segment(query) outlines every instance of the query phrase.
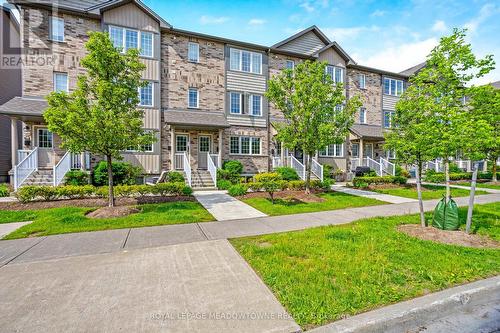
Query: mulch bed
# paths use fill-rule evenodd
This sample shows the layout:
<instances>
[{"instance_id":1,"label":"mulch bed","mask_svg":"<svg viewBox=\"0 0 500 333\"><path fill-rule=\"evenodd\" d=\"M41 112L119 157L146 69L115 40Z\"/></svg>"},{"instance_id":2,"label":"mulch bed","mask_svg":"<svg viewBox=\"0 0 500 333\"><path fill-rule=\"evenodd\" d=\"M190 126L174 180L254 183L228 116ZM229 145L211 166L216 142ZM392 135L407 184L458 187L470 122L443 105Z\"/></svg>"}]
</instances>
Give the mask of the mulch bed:
<instances>
[{"instance_id":1,"label":"mulch bed","mask_svg":"<svg viewBox=\"0 0 500 333\"><path fill-rule=\"evenodd\" d=\"M383 184L371 184L365 189L369 190L386 189L402 189L400 188L412 189L416 190L416 184L405 184L401 185L399 184L385 183ZM422 186L422 192L426 191L430 190Z\"/></svg>"},{"instance_id":2,"label":"mulch bed","mask_svg":"<svg viewBox=\"0 0 500 333\"><path fill-rule=\"evenodd\" d=\"M137 208L133 206L119 206L115 207L103 207L89 213L86 216L90 218L113 218L127 216L134 213L138 213L140 210Z\"/></svg>"},{"instance_id":3,"label":"mulch bed","mask_svg":"<svg viewBox=\"0 0 500 333\"><path fill-rule=\"evenodd\" d=\"M35 201L27 203L13 202L0 202L0 210L37 210L50 208L67 207L106 207L108 204L108 199L100 198L89 198L85 199L58 200L52 201ZM131 206L141 204L145 204L162 203L178 201L195 201L195 197L185 196L143 196L145 197L129 198L115 198L115 206Z\"/></svg>"},{"instance_id":4,"label":"mulch bed","mask_svg":"<svg viewBox=\"0 0 500 333\"><path fill-rule=\"evenodd\" d=\"M474 234L468 234L461 230L455 231L442 230L430 226L428 227L422 227L421 225L411 224L397 226L398 231L402 232L410 236L425 240L435 241L434 242L478 248L500 248L500 243L487 237Z\"/></svg>"},{"instance_id":5,"label":"mulch bed","mask_svg":"<svg viewBox=\"0 0 500 333\"><path fill-rule=\"evenodd\" d=\"M315 191L311 190L311 194L306 194L304 190L288 190L282 191L275 192L274 197L276 199L281 199L289 201L298 201L307 203L320 202L326 201L322 198L321 198L316 195L318 193L323 193L320 191ZM242 196L238 196L237 199L258 198L263 198L270 199L269 193L265 192L250 192Z\"/></svg>"}]
</instances>

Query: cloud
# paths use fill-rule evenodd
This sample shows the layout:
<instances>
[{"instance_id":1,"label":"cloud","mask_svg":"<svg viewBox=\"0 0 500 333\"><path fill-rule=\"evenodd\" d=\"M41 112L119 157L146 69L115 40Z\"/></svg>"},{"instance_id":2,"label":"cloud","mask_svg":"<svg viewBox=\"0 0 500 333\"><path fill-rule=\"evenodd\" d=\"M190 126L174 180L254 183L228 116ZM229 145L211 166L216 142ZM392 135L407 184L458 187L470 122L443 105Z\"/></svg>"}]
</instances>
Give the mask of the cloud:
<instances>
[{"instance_id":1,"label":"cloud","mask_svg":"<svg viewBox=\"0 0 500 333\"><path fill-rule=\"evenodd\" d=\"M464 27L468 29L470 33L474 33L483 22L491 16L495 14L496 13L500 13L500 7L496 7L496 5L490 3L485 5L480 9L480 10L478 15L469 21L465 23Z\"/></svg>"},{"instance_id":2,"label":"cloud","mask_svg":"<svg viewBox=\"0 0 500 333\"><path fill-rule=\"evenodd\" d=\"M298 6L302 8L309 13L313 12L315 10L314 6L313 6L308 2L307 1L302 3Z\"/></svg>"},{"instance_id":3,"label":"cloud","mask_svg":"<svg viewBox=\"0 0 500 333\"><path fill-rule=\"evenodd\" d=\"M228 21L230 19L227 17L216 17L203 15L203 16L200 17L200 23L204 25L213 24L222 24Z\"/></svg>"},{"instance_id":4,"label":"cloud","mask_svg":"<svg viewBox=\"0 0 500 333\"><path fill-rule=\"evenodd\" d=\"M406 69L424 61L425 61L426 57L430 52L438 43L438 39L433 37L428 39L411 43L406 43L391 47L384 48L380 51L370 55L365 58L360 54L353 54L353 57L359 64L386 70L394 72L398 72Z\"/></svg>"},{"instance_id":5,"label":"cloud","mask_svg":"<svg viewBox=\"0 0 500 333\"><path fill-rule=\"evenodd\" d=\"M377 9L378 10L376 10L370 14L370 17L381 17L385 15L386 13L386 11Z\"/></svg>"},{"instance_id":6,"label":"cloud","mask_svg":"<svg viewBox=\"0 0 500 333\"><path fill-rule=\"evenodd\" d=\"M442 20L436 20L432 27L432 31L436 32L441 33L447 32L448 29L444 21Z\"/></svg>"},{"instance_id":7,"label":"cloud","mask_svg":"<svg viewBox=\"0 0 500 333\"><path fill-rule=\"evenodd\" d=\"M325 28L321 30L333 40L340 42L350 39L356 38L358 36L362 33L371 32L376 32L381 29L376 25L368 27L364 26L353 27L341 28Z\"/></svg>"},{"instance_id":8,"label":"cloud","mask_svg":"<svg viewBox=\"0 0 500 333\"><path fill-rule=\"evenodd\" d=\"M262 19L252 18L254 19L250 19L248 22L249 25L257 26L258 25L262 25L266 23L266 20Z\"/></svg>"}]
</instances>

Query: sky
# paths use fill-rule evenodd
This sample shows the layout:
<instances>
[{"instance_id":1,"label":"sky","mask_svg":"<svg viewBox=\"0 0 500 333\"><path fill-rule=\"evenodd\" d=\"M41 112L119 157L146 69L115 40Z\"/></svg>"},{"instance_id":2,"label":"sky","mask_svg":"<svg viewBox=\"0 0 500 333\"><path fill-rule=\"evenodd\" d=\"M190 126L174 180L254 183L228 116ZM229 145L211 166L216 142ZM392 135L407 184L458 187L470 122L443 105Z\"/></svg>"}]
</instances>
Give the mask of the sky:
<instances>
[{"instance_id":1,"label":"sky","mask_svg":"<svg viewBox=\"0 0 500 333\"><path fill-rule=\"evenodd\" d=\"M398 1L373 0L369 1L344 0L340 1L324 0L266 0L242 1L238 0L226 1L217 0L205 1L177 0L144 0L142 1L176 28L270 46L311 25L316 25L332 40L337 41L346 52L359 64L391 71L398 72L424 61L426 56L439 41L440 37L451 33L454 27L468 29L467 41L471 43L473 51L477 56L483 57L487 54L493 54L497 64L496 69L483 78L475 80L476 85L500 80L500 0L456 1L420 0Z\"/></svg>"}]
</instances>

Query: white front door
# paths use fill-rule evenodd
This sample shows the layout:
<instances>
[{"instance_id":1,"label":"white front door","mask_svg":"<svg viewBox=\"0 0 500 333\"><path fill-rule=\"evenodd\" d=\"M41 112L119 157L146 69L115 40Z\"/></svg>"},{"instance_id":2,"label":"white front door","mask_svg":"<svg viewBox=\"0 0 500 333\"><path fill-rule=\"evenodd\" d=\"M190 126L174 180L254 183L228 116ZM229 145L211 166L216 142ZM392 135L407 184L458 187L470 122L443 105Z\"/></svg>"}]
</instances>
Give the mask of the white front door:
<instances>
[{"instance_id":1,"label":"white front door","mask_svg":"<svg viewBox=\"0 0 500 333\"><path fill-rule=\"evenodd\" d=\"M188 135L183 134L179 134L175 136L175 151L174 168L178 170L182 170L184 165L184 153L188 153L189 142L189 138ZM189 153L188 155L188 161L189 159Z\"/></svg>"},{"instance_id":2,"label":"white front door","mask_svg":"<svg viewBox=\"0 0 500 333\"><path fill-rule=\"evenodd\" d=\"M207 169L208 157L209 152L210 154L210 149L211 143L210 136L199 136L198 149L198 168L201 169Z\"/></svg>"},{"instance_id":3,"label":"white front door","mask_svg":"<svg viewBox=\"0 0 500 333\"><path fill-rule=\"evenodd\" d=\"M35 135L35 146L38 147L38 166L42 168L47 167L54 167L54 154L53 145L54 147L53 133L46 128L36 128Z\"/></svg>"}]
</instances>

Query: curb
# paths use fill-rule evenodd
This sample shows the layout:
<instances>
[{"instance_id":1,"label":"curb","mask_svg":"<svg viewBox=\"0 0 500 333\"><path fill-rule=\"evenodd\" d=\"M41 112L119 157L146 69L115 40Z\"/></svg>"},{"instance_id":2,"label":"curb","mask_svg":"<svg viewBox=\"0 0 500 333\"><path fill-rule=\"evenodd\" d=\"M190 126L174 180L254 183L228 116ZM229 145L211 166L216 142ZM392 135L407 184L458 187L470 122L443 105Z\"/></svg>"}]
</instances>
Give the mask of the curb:
<instances>
[{"instance_id":1,"label":"curb","mask_svg":"<svg viewBox=\"0 0 500 333\"><path fill-rule=\"evenodd\" d=\"M426 324L434 320L448 316L458 311L470 309L475 306L492 302L500 303L500 275L494 277L441 291L357 315L313 329L308 332L315 333L371 333L380 332L389 333L404 332Z\"/></svg>"}]
</instances>

